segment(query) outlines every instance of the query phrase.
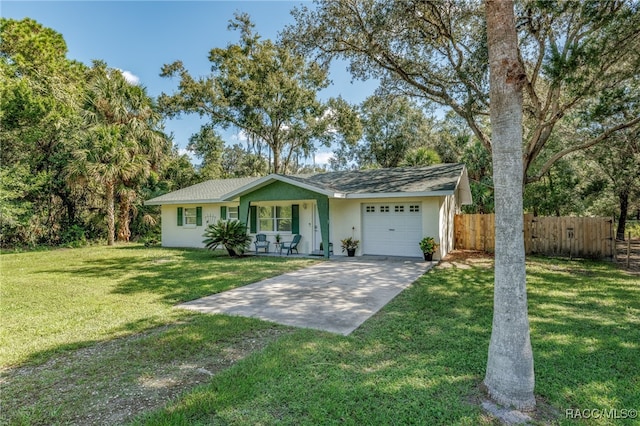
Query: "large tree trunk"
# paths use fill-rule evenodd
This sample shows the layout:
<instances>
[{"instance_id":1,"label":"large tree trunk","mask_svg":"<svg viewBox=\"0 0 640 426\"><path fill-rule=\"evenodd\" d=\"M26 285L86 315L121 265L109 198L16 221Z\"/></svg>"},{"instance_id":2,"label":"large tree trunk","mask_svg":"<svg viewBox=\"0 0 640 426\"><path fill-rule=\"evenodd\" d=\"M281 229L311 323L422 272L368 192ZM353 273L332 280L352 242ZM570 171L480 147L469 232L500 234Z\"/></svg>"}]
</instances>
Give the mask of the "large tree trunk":
<instances>
[{"instance_id":1,"label":"large tree trunk","mask_svg":"<svg viewBox=\"0 0 640 426\"><path fill-rule=\"evenodd\" d=\"M490 75L490 89L493 162L493 171L495 206L495 260L494 305L492 332L488 355L487 369L484 382L490 396L500 404L526 410L535 408L533 358L530 340L527 305L525 260L523 226L522 85L525 79L524 70L518 58L513 1L509 0L486 0L486 6Z\"/></svg>"},{"instance_id":2,"label":"large tree trunk","mask_svg":"<svg viewBox=\"0 0 640 426\"><path fill-rule=\"evenodd\" d=\"M273 162L273 173L275 174L282 173L280 169L281 168L280 157L281 154L279 146L277 146L274 144L273 146L272 144Z\"/></svg>"},{"instance_id":3,"label":"large tree trunk","mask_svg":"<svg viewBox=\"0 0 640 426\"><path fill-rule=\"evenodd\" d=\"M115 195L115 186L114 182L107 182L106 185L107 220L108 230L108 245L110 246L114 245L115 227L115 207L114 203Z\"/></svg>"},{"instance_id":4,"label":"large tree trunk","mask_svg":"<svg viewBox=\"0 0 640 426\"><path fill-rule=\"evenodd\" d=\"M130 218L131 204L129 200L129 194L124 194L119 206L118 234L117 241L129 242L131 234L130 229Z\"/></svg>"},{"instance_id":5,"label":"large tree trunk","mask_svg":"<svg viewBox=\"0 0 640 426\"><path fill-rule=\"evenodd\" d=\"M616 235L616 239L624 241L624 237L626 226L627 215L628 207L629 191L630 190L626 189L618 194L620 205L620 215L617 227Z\"/></svg>"}]
</instances>

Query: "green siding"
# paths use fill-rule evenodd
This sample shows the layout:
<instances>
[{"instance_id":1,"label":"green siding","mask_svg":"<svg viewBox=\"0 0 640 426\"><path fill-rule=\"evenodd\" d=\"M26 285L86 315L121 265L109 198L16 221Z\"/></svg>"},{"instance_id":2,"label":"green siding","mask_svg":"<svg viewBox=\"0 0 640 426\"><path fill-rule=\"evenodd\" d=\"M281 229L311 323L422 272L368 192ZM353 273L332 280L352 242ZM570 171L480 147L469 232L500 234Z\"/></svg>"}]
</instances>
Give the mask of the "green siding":
<instances>
[{"instance_id":1,"label":"green siding","mask_svg":"<svg viewBox=\"0 0 640 426\"><path fill-rule=\"evenodd\" d=\"M283 182L279 181L275 181L254 191L240 197L240 220L246 223L249 218L251 233L256 233L257 229L257 211L255 206L251 206L251 202L268 201L277 203L289 200L316 200L317 204L324 252L325 257L329 258L329 201L326 195ZM292 229L293 233L299 233L299 215L298 222L297 231L294 227L294 222L292 219Z\"/></svg>"},{"instance_id":2,"label":"green siding","mask_svg":"<svg viewBox=\"0 0 640 426\"><path fill-rule=\"evenodd\" d=\"M182 207L178 207L177 210L177 226L183 226L183 209Z\"/></svg>"},{"instance_id":3,"label":"green siding","mask_svg":"<svg viewBox=\"0 0 640 426\"><path fill-rule=\"evenodd\" d=\"M241 197L241 199L247 197L251 202L258 201L272 201L293 200L316 199L319 197L327 197L324 195L280 181L276 181L263 187L259 188L252 192Z\"/></svg>"}]
</instances>

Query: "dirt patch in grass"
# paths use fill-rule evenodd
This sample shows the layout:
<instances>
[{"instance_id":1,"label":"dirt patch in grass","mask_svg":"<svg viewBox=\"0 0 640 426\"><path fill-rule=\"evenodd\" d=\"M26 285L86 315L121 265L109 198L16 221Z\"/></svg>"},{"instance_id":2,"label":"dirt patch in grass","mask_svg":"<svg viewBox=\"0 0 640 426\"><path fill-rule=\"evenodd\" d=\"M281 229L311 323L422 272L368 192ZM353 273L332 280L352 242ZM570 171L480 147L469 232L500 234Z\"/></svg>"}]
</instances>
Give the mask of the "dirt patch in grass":
<instances>
[{"instance_id":1,"label":"dirt patch in grass","mask_svg":"<svg viewBox=\"0 0 640 426\"><path fill-rule=\"evenodd\" d=\"M446 255L438 265L437 268L445 268L443 269L451 268L468 269L473 266L477 267L492 268L494 259L493 254L480 251L468 250L453 250Z\"/></svg>"},{"instance_id":2,"label":"dirt patch in grass","mask_svg":"<svg viewBox=\"0 0 640 426\"><path fill-rule=\"evenodd\" d=\"M137 415L163 406L180 394L208 381L211 377L252 353L260 350L284 334L290 333L291 329L280 327L264 328L249 331L235 337L206 345L206 350L195 350L168 354L157 348L150 349L146 342L161 339L180 324L161 327L129 337L103 342L56 357L41 365L5 369L0 372L0 384L2 388L0 424L76 424L109 425L125 423Z\"/></svg>"}]
</instances>

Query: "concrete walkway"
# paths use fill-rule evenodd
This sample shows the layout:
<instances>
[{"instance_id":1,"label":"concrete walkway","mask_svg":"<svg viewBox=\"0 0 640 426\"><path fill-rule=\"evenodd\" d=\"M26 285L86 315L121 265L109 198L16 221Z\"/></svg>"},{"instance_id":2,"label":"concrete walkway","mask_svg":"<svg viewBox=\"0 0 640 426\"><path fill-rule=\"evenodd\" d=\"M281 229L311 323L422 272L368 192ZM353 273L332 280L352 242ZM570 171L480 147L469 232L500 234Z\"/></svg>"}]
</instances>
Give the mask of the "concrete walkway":
<instances>
[{"instance_id":1,"label":"concrete walkway","mask_svg":"<svg viewBox=\"0 0 640 426\"><path fill-rule=\"evenodd\" d=\"M338 257L309 267L228 291L181 304L178 307L205 313L218 313L257 318L286 325L323 330L340 334L348 335L429 269L434 263L415 258L376 257L372 256L354 258Z\"/></svg>"}]
</instances>

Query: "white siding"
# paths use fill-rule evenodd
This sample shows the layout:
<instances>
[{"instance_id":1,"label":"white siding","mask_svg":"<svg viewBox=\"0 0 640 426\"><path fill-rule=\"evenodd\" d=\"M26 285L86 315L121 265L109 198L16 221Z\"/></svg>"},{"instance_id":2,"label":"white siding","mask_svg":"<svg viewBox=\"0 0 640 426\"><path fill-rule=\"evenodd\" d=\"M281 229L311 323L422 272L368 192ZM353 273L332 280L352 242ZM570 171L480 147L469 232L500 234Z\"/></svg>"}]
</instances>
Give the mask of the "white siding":
<instances>
[{"instance_id":1,"label":"white siding","mask_svg":"<svg viewBox=\"0 0 640 426\"><path fill-rule=\"evenodd\" d=\"M440 200L440 212L439 216L440 230L440 245L439 249L440 257L444 257L448 252L454 249L454 220L455 214L458 209L455 196L451 195L451 196L442 197Z\"/></svg>"},{"instance_id":2,"label":"white siding","mask_svg":"<svg viewBox=\"0 0 640 426\"><path fill-rule=\"evenodd\" d=\"M217 222L220 218L220 206L237 206L238 204L229 203L227 204L196 204L174 205L162 205L161 212L162 246L169 247L186 247L203 248L203 234L206 228L209 224ZM189 208L202 207L202 226L177 226L177 213L178 207Z\"/></svg>"},{"instance_id":3,"label":"white siding","mask_svg":"<svg viewBox=\"0 0 640 426\"><path fill-rule=\"evenodd\" d=\"M335 255L341 254L340 240L351 236L361 241L359 248L356 252L356 256L363 254L363 240L367 238L362 229L362 205L381 203L389 203L394 204L416 202L420 204L422 213L422 233L421 238L425 236L433 236L438 242L440 238L439 214L440 208L440 197L424 197L420 198L367 199L330 199L330 241L333 242ZM421 256L420 248L416 248L415 256ZM388 255L398 255L390 249ZM439 258L436 253L435 258Z\"/></svg>"},{"instance_id":4,"label":"white siding","mask_svg":"<svg viewBox=\"0 0 640 426\"><path fill-rule=\"evenodd\" d=\"M440 252L433 256L437 259L453 248L453 216L456 210L455 197L398 198L388 199L329 199L330 218L329 229L330 235L329 239L333 244L335 255L341 255L340 239L351 237L362 241L355 255L363 255L363 243L368 236L363 233L362 206L368 204L390 203L391 207L395 204L415 202L420 204L421 212L421 237L432 236L441 244ZM218 203L216 204L204 204L166 205L162 206L162 245L168 247L204 247L202 235L208 225L220 219L220 206L238 206L238 203ZM255 205L282 204L298 204L300 208L300 232L302 239L299 248L299 253L308 253L319 248L312 246L314 235L314 220L313 216L315 200L288 200L283 202L257 203ZM203 226L177 226L177 207L194 208L200 206L203 210ZM275 232L266 234L272 243L271 251L275 251ZM289 241L293 236L289 233L280 233L284 241ZM388 255L398 255L391 248ZM416 256L420 255L419 249L416 248ZM250 249L254 248L252 243Z\"/></svg>"}]
</instances>

